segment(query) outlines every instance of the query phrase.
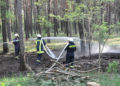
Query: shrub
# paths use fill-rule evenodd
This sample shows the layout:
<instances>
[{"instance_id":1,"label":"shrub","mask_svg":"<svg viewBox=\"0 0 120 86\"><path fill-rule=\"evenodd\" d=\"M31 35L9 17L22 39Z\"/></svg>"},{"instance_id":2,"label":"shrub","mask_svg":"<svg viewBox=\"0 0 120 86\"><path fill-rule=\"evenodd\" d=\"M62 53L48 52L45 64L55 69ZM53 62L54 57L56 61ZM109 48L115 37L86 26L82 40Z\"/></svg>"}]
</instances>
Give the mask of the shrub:
<instances>
[{"instance_id":1,"label":"shrub","mask_svg":"<svg viewBox=\"0 0 120 86\"><path fill-rule=\"evenodd\" d=\"M113 73L111 72L117 73L119 71L117 70L119 62L114 61L108 65L107 72L109 73Z\"/></svg>"}]
</instances>

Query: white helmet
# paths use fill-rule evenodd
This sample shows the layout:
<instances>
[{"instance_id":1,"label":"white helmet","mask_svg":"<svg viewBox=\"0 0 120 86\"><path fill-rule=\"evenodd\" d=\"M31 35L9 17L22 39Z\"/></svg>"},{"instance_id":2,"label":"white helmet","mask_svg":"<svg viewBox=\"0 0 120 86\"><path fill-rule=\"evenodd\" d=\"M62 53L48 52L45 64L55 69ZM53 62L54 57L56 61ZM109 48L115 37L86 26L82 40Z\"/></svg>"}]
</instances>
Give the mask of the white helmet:
<instances>
[{"instance_id":1,"label":"white helmet","mask_svg":"<svg viewBox=\"0 0 120 86\"><path fill-rule=\"evenodd\" d=\"M18 35L16 32L15 37L19 37L19 33Z\"/></svg>"},{"instance_id":2,"label":"white helmet","mask_svg":"<svg viewBox=\"0 0 120 86\"><path fill-rule=\"evenodd\" d=\"M73 38L69 38L68 41L74 41Z\"/></svg>"},{"instance_id":3,"label":"white helmet","mask_svg":"<svg viewBox=\"0 0 120 86\"><path fill-rule=\"evenodd\" d=\"M39 35L38 33L37 37L41 37L40 33Z\"/></svg>"}]
</instances>

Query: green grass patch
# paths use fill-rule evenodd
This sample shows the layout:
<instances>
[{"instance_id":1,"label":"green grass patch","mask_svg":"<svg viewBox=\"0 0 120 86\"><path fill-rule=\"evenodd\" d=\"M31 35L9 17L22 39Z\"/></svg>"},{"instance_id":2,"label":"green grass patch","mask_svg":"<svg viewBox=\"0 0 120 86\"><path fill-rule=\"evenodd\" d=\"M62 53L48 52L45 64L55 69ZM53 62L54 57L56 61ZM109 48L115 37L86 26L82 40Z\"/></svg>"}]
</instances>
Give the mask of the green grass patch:
<instances>
[{"instance_id":1,"label":"green grass patch","mask_svg":"<svg viewBox=\"0 0 120 86\"><path fill-rule=\"evenodd\" d=\"M59 86L71 86L68 82L62 81L57 82L53 80L46 80L43 78L39 79L41 80L37 82L38 81L34 81L36 80L30 77L22 76L22 75L18 77L5 77L1 79L0 80L0 86L57 86L55 85L59 84ZM84 75L89 75L91 77L89 81L97 82L101 84L101 86L120 86L120 75L118 74L101 73L89 73L87 74L81 74ZM86 82L73 82L71 79L71 83L75 85L73 86L86 86Z\"/></svg>"},{"instance_id":2,"label":"green grass patch","mask_svg":"<svg viewBox=\"0 0 120 86\"><path fill-rule=\"evenodd\" d=\"M120 37L115 37L117 38L111 38L107 40L107 44L112 45L120 45Z\"/></svg>"}]
</instances>

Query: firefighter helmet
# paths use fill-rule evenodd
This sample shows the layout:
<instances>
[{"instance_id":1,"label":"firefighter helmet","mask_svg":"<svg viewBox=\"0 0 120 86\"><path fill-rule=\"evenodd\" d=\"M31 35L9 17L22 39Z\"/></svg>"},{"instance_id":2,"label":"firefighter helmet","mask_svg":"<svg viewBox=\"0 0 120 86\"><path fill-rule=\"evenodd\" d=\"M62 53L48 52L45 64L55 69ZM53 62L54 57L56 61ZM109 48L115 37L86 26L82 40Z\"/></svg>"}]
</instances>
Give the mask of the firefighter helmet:
<instances>
[{"instance_id":1,"label":"firefighter helmet","mask_svg":"<svg viewBox=\"0 0 120 86\"><path fill-rule=\"evenodd\" d=\"M38 33L37 37L41 37L40 33L39 35Z\"/></svg>"}]
</instances>

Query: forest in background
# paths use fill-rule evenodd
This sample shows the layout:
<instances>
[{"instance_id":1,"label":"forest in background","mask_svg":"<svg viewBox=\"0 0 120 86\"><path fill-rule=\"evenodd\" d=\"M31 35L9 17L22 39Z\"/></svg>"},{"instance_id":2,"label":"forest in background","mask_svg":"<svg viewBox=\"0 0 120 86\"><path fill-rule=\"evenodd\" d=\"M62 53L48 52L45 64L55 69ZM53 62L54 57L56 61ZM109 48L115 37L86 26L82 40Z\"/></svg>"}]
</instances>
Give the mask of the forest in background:
<instances>
[{"instance_id":1,"label":"forest in background","mask_svg":"<svg viewBox=\"0 0 120 86\"><path fill-rule=\"evenodd\" d=\"M25 0L21 1L21 8L19 8L19 4L17 0L0 0L0 9L1 7L0 13L1 17L0 18L0 27L3 40L3 42L11 41L12 39L12 34L17 33L19 33L19 26L20 26L18 17L19 13L18 9L21 9L21 15L22 17L21 22L22 22L21 26L23 30L25 39L27 39L31 37L35 37L36 36L34 35L39 33L43 35L41 36L48 36L46 37L53 36L68 36L73 37L71 36L76 36L81 37L79 38L84 40L81 43L83 50L85 45L85 40L89 40L90 43L92 39L97 40L101 42L110 35L114 35L115 36L119 35L120 25L120 5L119 7L120 1L118 0L89 0L91 1L85 0ZM5 48L7 49L3 49L4 52L8 51L6 46ZM4 45L7 46L7 45L8 44Z\"/></svg>"},{"instance_id":2,"label":"forest in background","mask_svg":"<svg viewBox=\"0 0 120 86\"><path fill-rule=\"evenodd\" d=\"M81 40L81 49L82 49L81 53L85 53L85 49L86 39L89 45L89 52L90 54L91 45L91 41L94 40L99 42L99 47L103 44L104 44L106 40L110 37L115 36L119 36L120 26L120 1L118 0L68 0L0 0L0 28L2 36L3 42L3 53L7 53L9 51L8 44L5 42L11 41L13 38L13 34L15 33L19 33L20 37L21 52L21 56L24 57L24 37L26 40L28 39L37 35L35 34L42 34L42 36L48 36L46 37L55 36L53 37L60 36L70 36L68 37L76 36L80 38ZM21 65L23 65L22 62Z\"/></svg>"},{"instance_id":3,"label":"forest in background","mask_svg":"<svg viewBox=\"0 0 120 86\"><path fill-rule=\"evenodd\" d=\"M118 73L120 68L119 53L114 55L110 54L106 56L102 56L102 51L104 47L100 47L105 45L107 41L116 44L115 42L117 41L117 44L120 44L119 38L120 32L120 0L0 0L0 42L1 46L0 47L0 51L2 48L3 54L0 53L0 77L2 77L5 73L5 76L11 76L8 78L1 78L0 81L0 86L28 86L26 85L35 86L56 86L56 84L59 86L86 86L86 77L92 81L99 82L103 86L120 86L119 79L120 77ZM36 56L36 52L25 52L26 45L28 50L32 50L35 45L29 45L28 39L36 37L37 34L41 34L43 38L44 37L76 37L80 38L80 45L81 51L79 54L86 54L86 45L89 50L89 54L88 58L85 57L77 59L74 69L69 69L65 68L63 62L58 62L53 60L47 59L47 61L42 60L41 67L37 67L34 63ZM10 48L13 48L13 44L12 42L15 33L18 33L20 38L20 61L15 60ZM98 43L99 45L99 56L91 56L91 47L93 42ZM47 68L52 65L53 62L57 64L56 70L53 68L52 72L45 73ZM35 71L41 72L36 74ZM88 71L83 69L88 68ZM27 63L28 58L30 62ZM24 74L25 71L28 74ZM111 72L115 72L112 75ZM52 45L56 43L51 43ZM30 70L29 72L25 70ZM27 64L30 63L30 65ZM49 44L50 40L48 43ZM28 73L31 72L33 73Z\"/></svg>"}]
</instances>

